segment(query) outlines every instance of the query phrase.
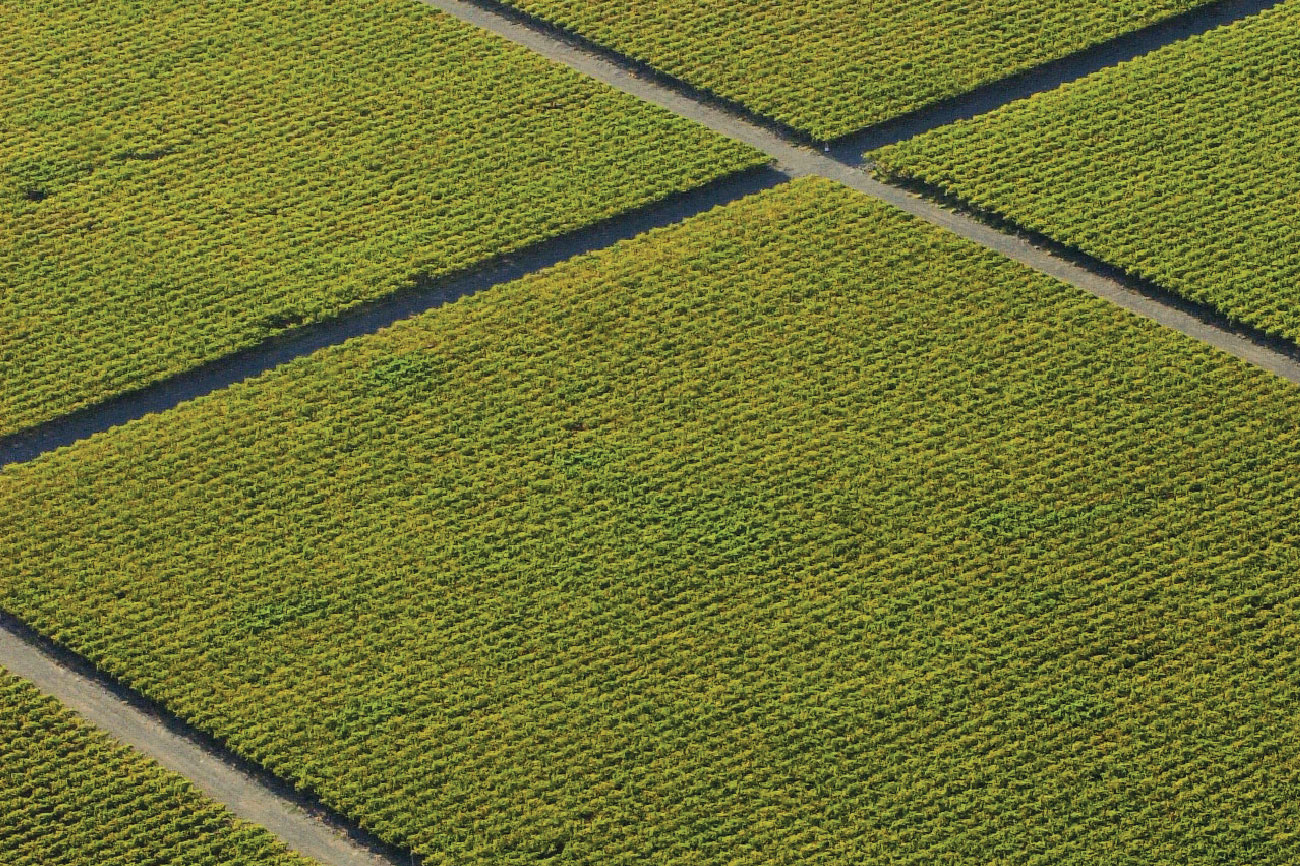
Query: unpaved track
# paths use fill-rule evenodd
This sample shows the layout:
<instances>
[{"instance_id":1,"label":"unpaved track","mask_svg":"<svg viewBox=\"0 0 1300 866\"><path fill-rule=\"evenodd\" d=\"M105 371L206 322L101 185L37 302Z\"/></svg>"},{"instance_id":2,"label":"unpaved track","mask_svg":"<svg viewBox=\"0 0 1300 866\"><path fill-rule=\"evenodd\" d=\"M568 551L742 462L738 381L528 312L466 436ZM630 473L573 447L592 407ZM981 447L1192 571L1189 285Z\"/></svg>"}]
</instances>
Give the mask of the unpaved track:
<instances>
[{"instance_id":1,"label":"unpaved track","mask_svg":"<svg viewBox=\"0 0 1300 866\"><path fill-rule=\"evenodd\" d=\"M739 172L502 256L464 272L430 280L417 278L414 287L359 306L332 318L294 328L286 333L139 389L63 415L0 439L0 466L23 462L150 413L162 412L184 402L221 389L328 346L373 332L441 305L662 226L666 226L788 180L788 176L766 167Z\"/></svg>"},{"instance_id":2,"label":"unpaved track","mask_svg":"<svg viewBox=\"0 0 1300 866\"><path fill-rule=\"evenodd\" d=\"M873 179L857 167L823 152L791 142L779 132L692 97L650 78L638 76L630 69L602 55L588 52L542 29L532 27L487 8L462 0L421 0L427 4L501 36L621 90L757 148L772 157L778 169L793 176L819 175L839 182L1041 272L1075 286L1137 314L1202 341L1300 385L1300 361L1249 336L1229 330L1121 282L1057 256L1022 239L906 191Z\"/></svg>"},{"instance_id":3,"label":"unpaved track","mask_svg":"<svg viewBox=\"0 0 1300 866\"><path fill-rule=\"evenodd\" d=\"M1054 89L1063 84L1140 56L1167 45L1256 14L1278 4L1283 0L1218 0L1066 56L989 83L967 92L850 134L830 143L830 151L836 158L851 164L859 164L865 151L904 140L949 123L983 114L1014 101Z\"/></svg>"},{"instance_id":4,"label":"unpaved track","mask_svg":"<svg viewBox=\"0 0 1300 866\"><path fill-rule=\"evenodd\" d=\"M408 866L407 858L391 859L372 850L310 814L260 780L240 770L218 752L176 732L156 716L118 695L111 687L64 665L6 619L0 616L0 666L28 681L119 741L136 748L170 770L185 777L201 791L243 819L263 826L294 850L328 866Z\"/></svg>"},{"instance_id":5,"label":"unpaved track","mask_svg":"<svg viewBox=\"0 0 1300 866\"><path fill-rule=\"evenodd\" d=\"M566 43L585 54L606 59L627 72L650 79L679 94L774 131L793 143L822 146L835 158L852 165L860 164L865 151L910 138L930 129L987 112L1011 102L1042 92L1168 45L1267 10L1285 0L1214 0L1164 19L1124 33L1056 59L1050 60L947 98L824 142L814 139L804 131L753 111L739 101L702 89L586 37L523 11L504 0L463 0L467 4ZM456 14L454 10L434 1L434 5Z\"/></svg>"}]
</instances>

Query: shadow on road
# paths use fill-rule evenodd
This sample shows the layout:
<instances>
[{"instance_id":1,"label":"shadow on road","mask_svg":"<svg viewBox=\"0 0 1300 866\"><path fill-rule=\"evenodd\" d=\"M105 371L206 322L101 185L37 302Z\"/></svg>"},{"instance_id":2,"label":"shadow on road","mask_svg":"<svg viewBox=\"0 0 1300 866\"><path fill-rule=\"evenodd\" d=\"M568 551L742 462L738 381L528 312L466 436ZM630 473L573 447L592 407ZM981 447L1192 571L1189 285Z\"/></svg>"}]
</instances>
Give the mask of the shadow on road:
<instances>
[{"instance_id":1,"label":"shadow on road","mask_svg":"<svg viewBox=\"0 0 1300 866\"><path fill-rule=\"evenodd\" d=\"M1064 84L1179 41L1258 13L1278 4L1282 0L1220 0L1056 60L1032 68L960 95L853 133L829 143L829 155L851 165L861 164L864 152L908 139L940 126L986 113L1014 101L1056 88Z\"/></svg>"},{"instance_id":2,"label":"shadow on road","mask_svg":"<svg viewBox=\"0 0 1300 866\"><path fill-rule=\"evenodd\" d=\"M357 306L334 318L301 326L261 343L145 387L75 411L0 439L0 466L30 460L39 455L151 413L164 411L186 401L250 378L279 365L351 338L372 333L393 323L585 253L608 246L654 228L665 226L789 180L788 176L770 167L760 167L721 178L699 188L614 216L593 225L495 259L461 274L431 279L417 275L410 286L383 299Z\"/></svg>"}]
</instances>

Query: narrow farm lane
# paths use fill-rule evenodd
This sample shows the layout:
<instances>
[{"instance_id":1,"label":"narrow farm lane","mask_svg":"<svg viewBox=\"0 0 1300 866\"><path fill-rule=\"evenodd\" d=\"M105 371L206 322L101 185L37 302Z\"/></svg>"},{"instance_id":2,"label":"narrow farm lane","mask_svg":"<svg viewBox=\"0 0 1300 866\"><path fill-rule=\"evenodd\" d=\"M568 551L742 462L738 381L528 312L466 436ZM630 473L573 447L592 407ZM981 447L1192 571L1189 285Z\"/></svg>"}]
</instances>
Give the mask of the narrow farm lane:
<instances>
[{"instance_id":1,"label":"narrow farm lane","mask_svg":"<svg viewBox=\"0 0 1300 866\"><path fill-rule=\"evenodd\" d=\"M0 617L0 667L27 680L121 742L151 757L165 768L185 777L201 791L241 818L263 826L292 849L327 866L406 866L407 861L390 859L371 850L308 812L258 779L237 769L226 757L192 739L174 732L164 721L117 695L111 688L64 665L9 622Z\"/></svg>"},{"instance_id":2,"label":"narrow farm lane","mask_svg":"<svg viewBox=\"0 0 1300 866\"><path fill-rule=\"evenodd\" d=\"M0 467L25 461L148 414L166 411L178 404L221 389L328 346L380 330L400 320L416 316L428 310L659 227L663 227L786 181L788 176L769 168L762 167L738 173L517 251L457 275L418 283L410 289L355 307L341 315L303 326L145 387L72 412L7 437L0 437Z\"/></svg>"}]
</instances>

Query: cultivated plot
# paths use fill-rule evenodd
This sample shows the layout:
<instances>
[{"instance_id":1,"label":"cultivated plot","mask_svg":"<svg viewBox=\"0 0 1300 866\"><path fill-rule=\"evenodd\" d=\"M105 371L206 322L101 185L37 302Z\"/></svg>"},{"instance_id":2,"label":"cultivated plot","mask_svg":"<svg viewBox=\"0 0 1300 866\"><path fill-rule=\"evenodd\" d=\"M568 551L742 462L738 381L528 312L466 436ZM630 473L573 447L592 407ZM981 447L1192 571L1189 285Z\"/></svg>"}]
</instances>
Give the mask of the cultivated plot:
<instances>
[{"instance_id":1,"label":"cultivated plot","mask_svg":"<svg viewBox=\"0 0 1300 866\"><path fill-rule=\"evenodd\" d=\"M868 155L886 177L916 180L1100 259L1190 299L1211 305L1228 317L1290 340L1300 338L1300 161L1300 2L1290 0L1268 11L977 118L943 128Z\"/></svg>"},{"instance_id":2,"label":"cultivated plot","mask_svg":"<svg viewBox=\"0 0 1300 866\"><path fill-rule=\"evenodd\" d=\"M109 0L89 7L49 2L0 3L0 312L0 436L145 384L431 277L457 270L764 161L765 157L412 1L272 3Z\"/></svg>"},{"instance_id":3,"label":"cultivated plot","mask_svg":"<svg viewBox=\"0 0 1300 866\"><path fill-rule=\"evenodd\" d=\"M198 793L189 783L128 748L118 744L27 683L0 669L0 861L9 866L85 866L89 864L132 866L311 866L311 861L290 853L264 829L242 822Z\"/></svg>"},{"instance_id":4,"label":"cultivated plot","mask_svg":"<svg viewBox=\"0 0 1300 866\"><path fill-rule=\"evenodd\" d=\"M1060 0L1036 3L1002 0L974 4L955 0L860 2L845 0L815 3L774 0L751 2L704 0L659 0L631 4L609 0L503 0L507 3L655 68L820 139L834 138L934 103L1204 4L1208 0L1139 0L1135 2Z\"/></svg>"},{"instance_id":5,"label":"cultivated plot","mask_svg":"<svg viewBox=\"0 0 1300 866\"><path fill-rule=\"evenodd\" d=\"M1300 616L1298 498L1300 390L1264 373L825 180L803 179L468 299L0 473L0 598L7 609L199 726L430 863L771 864L1293 863L1300 852Z\"/></svg>"}]
</instances>

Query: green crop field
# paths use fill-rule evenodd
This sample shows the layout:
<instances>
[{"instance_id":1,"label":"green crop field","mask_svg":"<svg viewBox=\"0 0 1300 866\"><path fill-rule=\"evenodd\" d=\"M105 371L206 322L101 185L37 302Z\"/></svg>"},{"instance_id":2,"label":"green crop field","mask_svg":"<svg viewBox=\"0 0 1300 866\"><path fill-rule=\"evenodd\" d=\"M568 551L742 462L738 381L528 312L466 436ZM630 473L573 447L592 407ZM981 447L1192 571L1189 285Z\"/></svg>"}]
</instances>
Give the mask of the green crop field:
<instances>
[{"instance_id":1,"label":"green crop field","mask_svg":"<svg viewBox=\"0 0 1300 866\"><path fill-rule=\"evenodd\" d=\"M312 862L291 854L263 829L244 823L200 794L189 783L90 726L26 682L0 669L0 862L8 866L286 866L310 866Z\"/></svg>"},{"instance_id":2,"label":"green crop field","mask_svg":"<svg viewBox=\"0 0 1300 866\"><path fill-rule=\"evenodd\" d=\"M512 5L683 80L821 139L830 139L931 104L1201 5L1209 0L1138 0L1134 2L1062 0L1034 3L1004 0L975 4L953 0L862 2L847 0L813 3L776 0L749 2L706 0L660 0L631 4L609 0L503 0Z\"/></svg>"},{"instance_id":3,"label":"green crop field","mask_svg":"<svg viewBox=\"0 0 1300 866\"><path fill-rule=\"evenodd\" d=\"M0 436L154 381L411 284L418 277L446 274L766 160L755 152L409 0L143 2L116 0L86 4L0 1L0 318Z\"/></svg>"},{"instance_id":4,"label":"green crop field","mask_svg":"<svg viewBox=\"0 0 1300 866\"><path fill-rule=\"evenodd\" d=\"M1212 306L1230 318L1292 340L1300 338L1300 48L1300 2L1289 0L1259 15L1182 42L975 119L949 126L868 155L885 176L915 179L1151 281L1168 290Z\"/></svg>"},{"instance_id":5,"label":"green crop field","mask_svg":"<svg viewBox=\"0 0 1300 866\"><path fill-rule=\"evenodd\" d=\"M1293 864L1300 832L1300 493L1300 393L1293 385L825 180L806 178L561 265L0 472L0 605L193 723L431 864L1003 864Z\"/></svg>"}]
</instances>

